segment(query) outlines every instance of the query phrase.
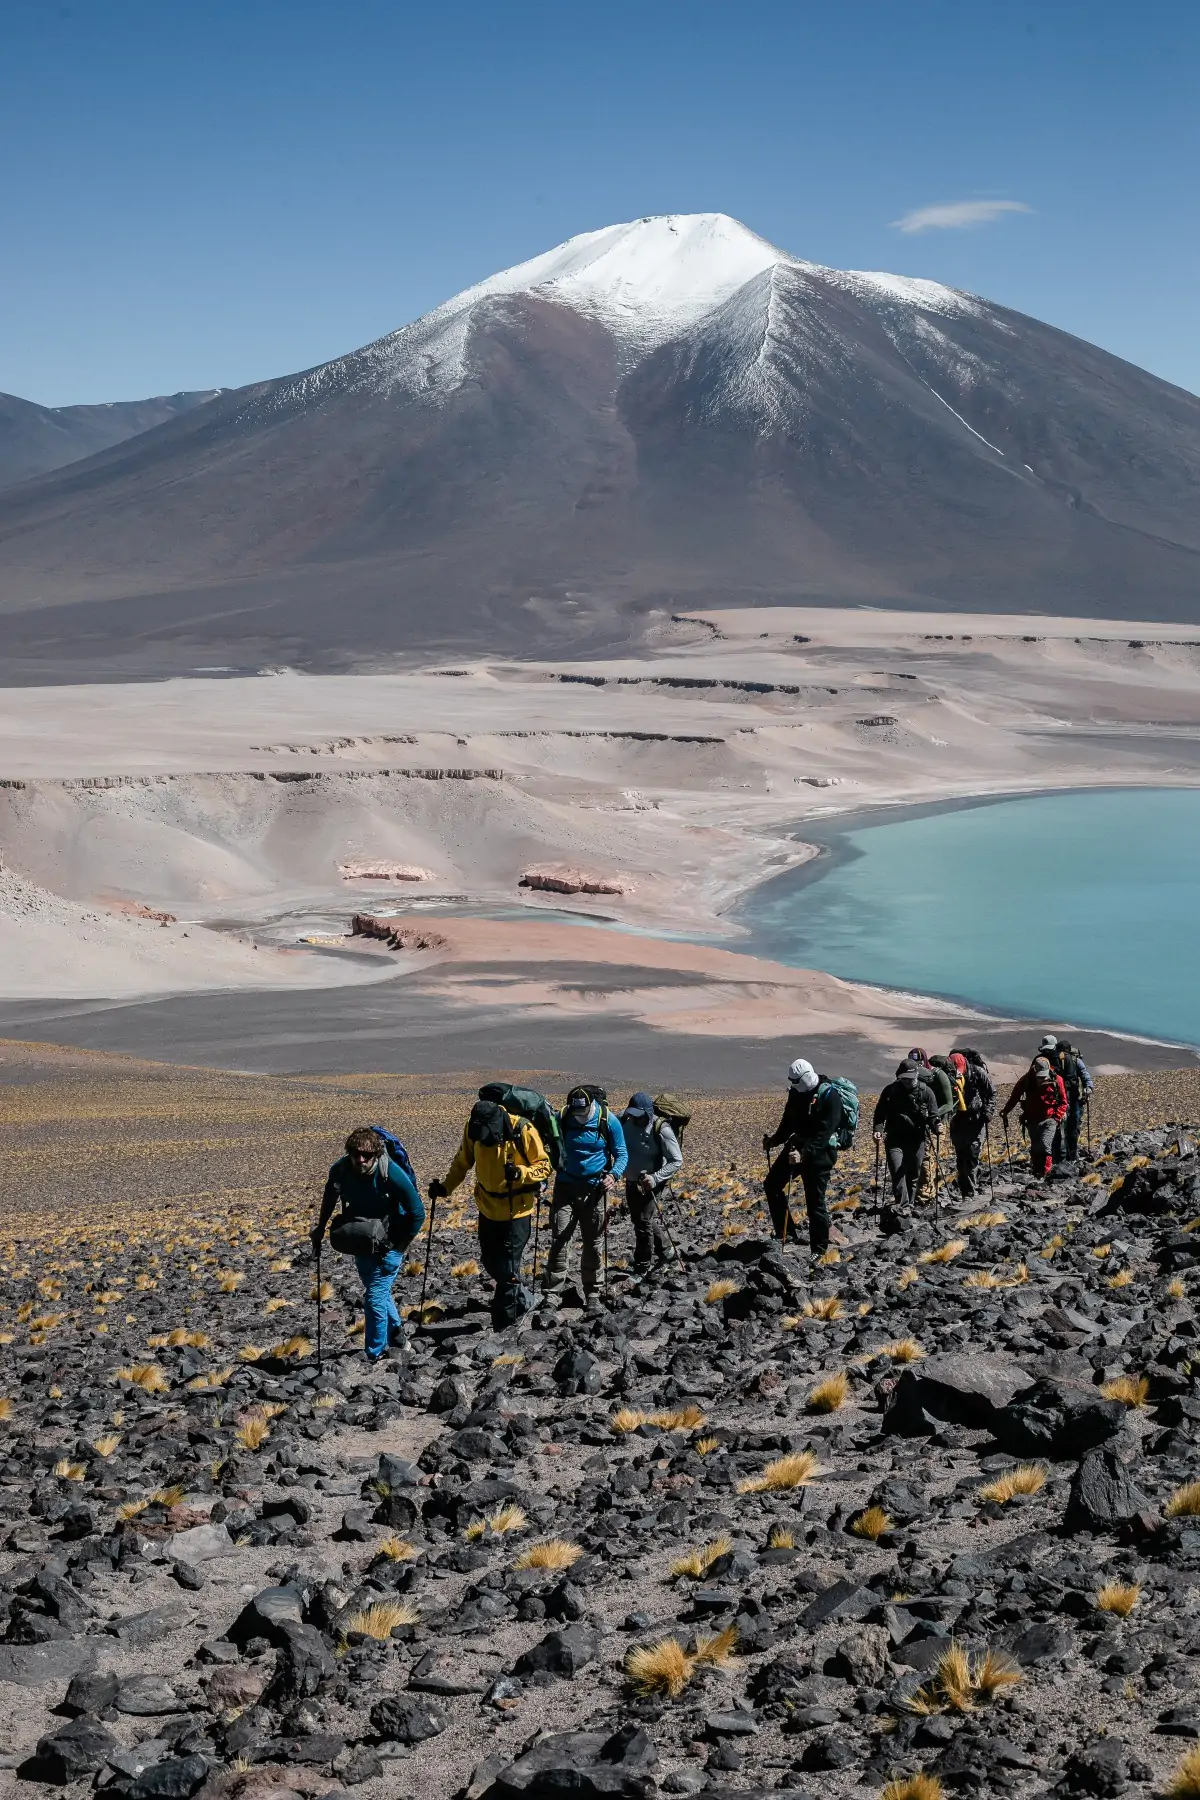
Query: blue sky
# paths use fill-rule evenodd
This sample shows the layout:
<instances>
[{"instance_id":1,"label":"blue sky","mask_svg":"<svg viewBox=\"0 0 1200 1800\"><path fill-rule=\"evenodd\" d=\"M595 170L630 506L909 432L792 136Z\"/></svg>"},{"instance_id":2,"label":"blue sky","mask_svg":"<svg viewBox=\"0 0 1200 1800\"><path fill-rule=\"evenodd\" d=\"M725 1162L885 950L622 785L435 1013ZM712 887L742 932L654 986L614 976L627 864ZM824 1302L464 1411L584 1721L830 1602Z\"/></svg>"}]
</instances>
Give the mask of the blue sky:
<instances>
[{"instance_id":1,"label":"blue sky","mask_svg":"<svg viewBox=\"0 0 1200 1800\"><path fill-rule=\"evenodd\" d=\"M263 379L318 363L400 325L467 284L581 231L650 213L725 210L792 252L829 264L932 276L1049 320L1194 390L1200 389L1197 323L1200 11L1194 0L1026 0L836 0L691 0L413 5L392 0L4 0L0 51L0 389L56 405Z\"/></svg>"}]
</instances>

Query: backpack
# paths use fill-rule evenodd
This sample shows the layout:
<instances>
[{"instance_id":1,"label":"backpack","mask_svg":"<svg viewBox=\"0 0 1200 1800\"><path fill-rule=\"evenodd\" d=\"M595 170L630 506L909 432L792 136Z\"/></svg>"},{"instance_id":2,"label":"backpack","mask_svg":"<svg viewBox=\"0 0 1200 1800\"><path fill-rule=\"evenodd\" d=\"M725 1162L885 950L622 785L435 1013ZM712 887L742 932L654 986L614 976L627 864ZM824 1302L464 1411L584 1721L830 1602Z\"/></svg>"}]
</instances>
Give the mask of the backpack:
<instances>
[{"instance_id":1,"label":"backpack","mask_svg":"<svg viewBox=\"0 0 1200 1800\"><path fill-rule=\"evenodd\" d=\"M817 1093L835 1090L841 1101L843 1118L829 1140L829 1146L840 1151L852 1146L859 1121L859 1097L857 1087L846 1077L830 1077L821 1082Z\"/></svg>"},{"instance_id":2,"label":"backpack","mask_svg":"<svg viewBox=\"0 0 1200 1800\"><path fill-rule=\"evenodd\" d=\"M918 1096L923 1088L926 1093L932 1094L932 1089L920 1081L910 1084L898 1080L890 1085L899 1092L893 1092L891 1098L891 1109L887 1123L893 1126L907 1127L914 1135L923 1135L930 1129L932 1121L927 1110L921 1106Z\"/></svg>"},{"instance_id":3,"label":"backpack","mask_svg":"<svg viewBox=\"0 0 1200 1800\"><path fill-rule=\"evenodd\" d=\"M654 1111L656 1121L663 1121L671 1127L682 1151L684 1134L692 1116L685 1110L676 1096L668 1091L654 1097Z\"/></svg>"},{"instance_id":4,"label":"backpack","mask_svg":"<svg viewBox=\"0 0 1200 1800\"><path fill-rule=\"evenodd\" d=\"M479 1098L501 1104L508 1112L526 1119L537 1130L553 1168L558 1169L561 1162L561 1132L557 1115L543 1094L535 1090L502 1082L492 1082L479 1089Z\"/></svg>"},{"instance_id":5,"label":"backpack","mask_svg":"<svg viewBox=\"0 0 1200 1800\"><path fill-rule=\"evenodd\" d=\"M384 1141L388 1158L405 1173L416 1188L417 1179L410 1157L402 1141L387 1129L379 1125L372 1125L371 1129Z\"/></svg>"},{"instance_id":6,"label":"backpack","mask_svg":"<svg viewBox=\"0 0 1200 1800\"><path fill-rule=\"evenodd\" d=\"M989 1122L995 1111L996 1090L985 1060L979 1051L963 1048L955 1051L966 1059L968 1065L964 1085L965 1111L982 1114Z\"/></svg>"},{"instance_id":7,"label":"backpack","mask_svg":"<svg viewBox=\"0 0 1200 1800\"><path fill-rule=\"evenodd\" d=\"M1082 1085L1076 1054L1070 1045L1061 1043L1051 1065L1062 1078L1068 1093Z\"/></svg>"}]
</instances>

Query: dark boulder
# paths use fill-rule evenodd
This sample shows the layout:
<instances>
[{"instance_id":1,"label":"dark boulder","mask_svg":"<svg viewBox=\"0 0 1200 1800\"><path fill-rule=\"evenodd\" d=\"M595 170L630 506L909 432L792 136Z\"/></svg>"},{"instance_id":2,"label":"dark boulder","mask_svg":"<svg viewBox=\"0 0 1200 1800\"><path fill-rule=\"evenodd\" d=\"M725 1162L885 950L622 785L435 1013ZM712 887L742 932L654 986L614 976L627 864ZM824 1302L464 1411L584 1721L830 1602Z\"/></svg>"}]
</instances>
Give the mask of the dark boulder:
<instances>
[{"instance_id":1,"label":"dark boulder","mask_svg":"<svg viewBox=\"0 0 1200 1800\"><path fill-rule=\"evenodd\" d=\"M1149 1507L1149 1502L1115 1452L1110 1449L1097 1449L1090 1452L1080 1464L1072 1480L1063 1527L1069 1532L1102 1532L1115 1529Z\"/></svg>"},{"instance_id":2,"label":"dark boulder","mask_svg":"<svg viewBox=\"0 0 1200 1800\"><path fill-rule=\"evenodd\" d=\"M1003 1449L1013 1455L1061 1460L1077 1459L1118 1436L1127 1411L1120 1401L1104 1399L1095 1387L1048 1377L1036 1382L1014 1395L990 1424L994 1436Z\"/></svg>"},{"instance_id":3,"label":"dark boulder","mask_svg":"<svg viewBox=\"0 0 1200 1800\"><path fill-rule=\"evenodd\" d=\"M883 1421L883 1431L903 1436L929 1435L941 1424L954 1424L977 1428L990 1428L999 1412L1023 1389L1029 1386L1029 1372L1010 1358L998 1353L967 1354L955 1352L931 1356L919 1364L906 1366L899 1376Z\"/></svg>"},{"instance_id":4,"label":"dark boulder","mask_svg":"<svg viewBox=\"0 0 1200 1800\"><path fill-rule=\"evenodd\" d=\"M402 1694L388 1696L373 1704L369 1715L372 1732L381 1740L410 1745L422 1742L438 1735L446 1729L449 1721L443 1710L430 1701Z\"/></svg>"},{"instance_id":5,"label":"dark boulder","mask_svg":"<svg viewBox=\"0 0 1200 1800\"><path fill-rule=\"evenodd\" d=\"M98 1721L86 1716L81 1716L40 1739L37 1744L31 1772L35 1778L60 1785L64 1785L101 1768L111 1753L119 1749L119 1740Z\"/></svg>"},{"instance_id":6,"label":"dark boulder","mask_svg":"<svg viewBox=\"0 0 1200 1800\"><path fill-rule=\"evenodd\" d=\"M519 1657L513 1672L521 1676L542 1672L572 1680L580 1670L597 1659L600 1643L599 1632L584 1623L573 1623L560 1630L551 1631L541 1642Z\"/></svg>"},{"instance_id":7,"label":"dark boulder","mask_svg":"<svg viewBox=\"0 0 1200 1800\"><path fill-rule=\"evenodd\" d=\"M652 1770L658 1758L654 1745L643 1729L628 1724L609 1736L591 1732L561 1733L543 1739L496 1774L484 1800L558 1800L569 1795L572 1800L650 1800L657 1788Z\"/></svg>"}]
</instances>

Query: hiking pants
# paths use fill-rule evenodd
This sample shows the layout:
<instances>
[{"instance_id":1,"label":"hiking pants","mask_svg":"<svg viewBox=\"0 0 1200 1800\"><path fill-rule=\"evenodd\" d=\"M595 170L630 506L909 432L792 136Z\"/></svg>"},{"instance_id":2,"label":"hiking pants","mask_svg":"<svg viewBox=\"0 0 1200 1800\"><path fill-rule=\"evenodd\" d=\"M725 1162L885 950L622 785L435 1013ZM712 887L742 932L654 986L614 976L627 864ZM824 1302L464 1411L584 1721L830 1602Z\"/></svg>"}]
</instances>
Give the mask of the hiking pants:
<instances>
[{"instance_id":1,"label":"hiking pants","mask_svg":"<svg viewBox=\"0 0 1200 1800\"><path fill-rule=\"evenodd\" d=\"M975 1197L977 1190L977 1176L987 1129L986 1123L968 1114L958 1114L950 1121L949 1134L956 1158L958 1186L961 1198L968 1199Z\"/></svg>"},{"instance_id":2,"label":"hiking pants","mask_svg":"<svg viewBox=\"0 0 1200 1800\"><path fill-rule=\"evenodd\" d=\"M634 1269L640 1271L647 1269L656 1261L661 1262L669 1260L672 1254L669 1240L663 1228L660 1204L666 1192L656 1192L646 1196L639 1190L636 1181L626 1181L626 1199L634 1234Z\"/></svg>"},{"instance_id":3,"label":"hiking pants","mask_svg":"<svg viewBox=\"0 0 1200 1800\"><path fill-rule=\"evenodd\" d=\"M1054 1163L1078 1160L1080 1134L1084 1111L1084 1099L1081 1091L1069 1093L1067 1115L1058 1125L1055 1135L1052 1153Z\"/></svg>"},{"instance_id":4,"label":"hiking pants","mask_svg":"<svg viewBox=\"0 0 1200 1800\"><path fill-rule=\"evenodd\" d=\"M371 1362L379 1362L389 1345L403 1340L403 1325L392 1294L393 1284L403 1264L404 1256L402 1251L392 1248L377 1256L355 1256L354 1261L363 1286L365 1319L364 1346L366 1355Z\"/></svg>"},{"instance_id":5,"label":"hiking pants","mask_svg":"<svg viewBox=\"0 0 1200 1800\"><path fill-rule=\"evenodd\" d=\"M581 1182L559 1175L554 1182L550 1213L551 1241L544 1286L546 1292L560 1291L565 1284L570 1241L578 1229L581 1241L580 1274L584 1295L594 1293L598 1286L600 1266L600 1240L603 1229L606 1196L603 1182Z\"/></svg>"},{"instance_id":6,"label":"hiking pants","mask_svg":"<svg viewBox=\"0 0 1200 1800\"><path fill-rule=\"evenodd\" d=\"M1038 1179L1045 1179L1049 1174L1053 1164L1053 1146L1060 1122L1052 1118L1037 1121L1026 1121L1029 1137L1031 1172Z\"/></svg>"},{"instance_id":7,"label":"hiking pants","mask_svg":"<svg viewBox=\"0 0 1200 1800\"><path fill-rule=\"evenodd\" d=\"M813 1255L822 1255L829 1246L830 1221L826 1200L827 1187L836 1161L836 1152L830 1149L804 1153L798 1169L789 1163L789 1148L786 1144L770 1167L763 1187L775 1235L782 1240L794 1238L798 1228L789 1207L786 1190L789 1180L798 1172L802 1181L808 1219L810 1249Z\"/></svg>"},{"instance_id":8,"label":"hiking pants","mask_svg":"<svg viewBox=\"0 0 1200 1800\"><path fill-rule=\"evenodd\" d=\"M915 1202L924 1170L927 1150L927 1139L923 1136L918 1139L885 1140L885 1151L894 1202L898 1208L907 1209Z\"/></svg>"},{"instance_id":9,"label":"hiking pants","mask_svg":"<svg viewBox=\"0 0 1200 1800\"><path fill-rule=\"evenodd\" d=\"M484 1268L495 1284L492 1302L492 1327L498 1331L516 1322L528 1308L530 1300L520 1282L522 1259L532 1231L531 1216L494 1220L479 1214L478 1225L480 1255Z\"/></svg>"}]
</instances>

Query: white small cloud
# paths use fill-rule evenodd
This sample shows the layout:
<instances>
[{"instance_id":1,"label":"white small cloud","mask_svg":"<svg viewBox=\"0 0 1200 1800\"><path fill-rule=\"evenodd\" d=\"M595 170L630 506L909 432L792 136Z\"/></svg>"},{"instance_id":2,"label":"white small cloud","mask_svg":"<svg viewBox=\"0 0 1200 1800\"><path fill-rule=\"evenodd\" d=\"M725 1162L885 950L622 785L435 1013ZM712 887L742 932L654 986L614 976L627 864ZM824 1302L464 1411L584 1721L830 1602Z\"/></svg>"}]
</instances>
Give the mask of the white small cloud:
<instances>
[{"instance_id":1,"label":"white small cloud","mask_svg":"<svg viewBox=\"0 0 1200 1800\"><path fill-rule=\"evenodd\" d=\"M993 222L1002 215L1012 213L1029 214L1034 210L1025 203L1012 200L984 200L956 202L919 208L892 222L893 227L909 235L932 230L961 229Z\"/></svg>"}]
</instances>

